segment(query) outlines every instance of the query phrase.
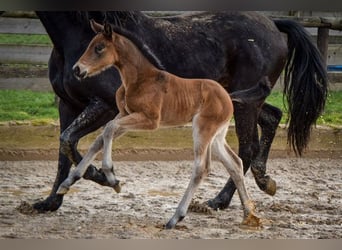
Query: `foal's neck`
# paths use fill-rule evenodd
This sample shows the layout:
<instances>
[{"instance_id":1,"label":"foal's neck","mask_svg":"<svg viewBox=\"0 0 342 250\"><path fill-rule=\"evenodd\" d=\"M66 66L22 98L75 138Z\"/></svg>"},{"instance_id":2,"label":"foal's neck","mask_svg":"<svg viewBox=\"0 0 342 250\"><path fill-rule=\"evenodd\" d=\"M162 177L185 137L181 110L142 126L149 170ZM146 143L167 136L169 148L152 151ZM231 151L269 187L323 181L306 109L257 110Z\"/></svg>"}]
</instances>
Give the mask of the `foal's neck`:
<instances>
[{"instance_id":1,"label":"foal's neck","mask_svg":"<svg viewBox=\"0 0 342 250\"><path fill-rule=\"evenodd\" d=\"M136 85L143 81L152 74L159 70L155 66L150 63L136 46L135 44L125 37L120 35L120 39L122 39L120 44L114 44L118 57L117 63L114 64L118 69L124 85L127 87L134 84Z\"/></svg>"}]
</instances>

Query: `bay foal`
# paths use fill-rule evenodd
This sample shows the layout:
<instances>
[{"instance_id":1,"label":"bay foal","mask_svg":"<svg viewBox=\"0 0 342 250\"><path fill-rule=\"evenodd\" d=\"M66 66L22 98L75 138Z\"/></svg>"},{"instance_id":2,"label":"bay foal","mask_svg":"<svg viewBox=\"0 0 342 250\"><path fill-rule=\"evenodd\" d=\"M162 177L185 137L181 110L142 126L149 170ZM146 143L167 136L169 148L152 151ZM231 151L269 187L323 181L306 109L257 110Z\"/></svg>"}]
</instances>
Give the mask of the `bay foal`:
<instances>
[{"instance_id":1,"label":"bay foal","mask_svg":"<svg viewBox=\"0 0 342 250\"><path fill-rule=\"evenodd\" d=\"M233 180L238 190L244 213L242 224L255 227L260 226L260 220L255 214L254 205L247 192L244 181L242 161L227 144L225 138L233 112L232 100L223 87L215 81L206 79L186 79L175 76L154 66L147 57L158 64L157 60L150 54L146 54L146 47L139 50L136 44L126 37L114 32L109 24L101 25L91 20L91 27L97 34L90 43L86 51L76 63L73 68L76 76L81 79L93 76L114 65L119 70L123 83L116 93L116 101L120 112L115 119L107 124L103 133L98 137L80 163L76 168L60 186L57 193L65 194L73 183L83 176L88 166L103 146L104 150L102 168L109 182L116 191L120 192L120 185L114 174L111 156L112 140L130 130L152 130L162 127L181 125L192 122L194 147L194 166L188 187L173 216L165 226L169 229L174 228L177 222L185 217L192 198L202 179L210 173L211 151L226 168ZM145 55L141 54L145 49Z\"/></svg>"}]
</instances>

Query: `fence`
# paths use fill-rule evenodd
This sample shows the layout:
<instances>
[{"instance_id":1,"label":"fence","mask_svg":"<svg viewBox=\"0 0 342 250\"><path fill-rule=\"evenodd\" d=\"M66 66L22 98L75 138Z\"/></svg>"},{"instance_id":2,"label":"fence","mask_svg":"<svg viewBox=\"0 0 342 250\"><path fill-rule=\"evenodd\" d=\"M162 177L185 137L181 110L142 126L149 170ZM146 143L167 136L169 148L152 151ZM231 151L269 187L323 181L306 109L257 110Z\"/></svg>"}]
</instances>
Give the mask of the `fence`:
<instances>
[{"instance_id":1,"label":"fence","mask_svg":"<svg viewBox=\"0 0 342 250\"><path fill-rule=\"evenodd\" d=\"M313 37L317 39L319 48L326 59L326 62L330 69L338 68L333 65L342 65L342 19L339 17L330 17L326 18L316 17L310 17L276 16L268 15L272 18L278 18L294 19L300 22L306 27ZM0 63L9 63L42 64L47 65L52 48L51 46L33 45L15 45L1 44L0 40ZM30 18L22 18L0 17L0 33L19 34L47 34L41 23L38 19ZM39 85L45 90L52 91L46 73L46 77L30 77L20 76L8 78L8 77L0 75L0 88L22 88L39 89ZM335 73L330 73L334 75L331 79L338 79Z\"/></svg>"}]
</instances>

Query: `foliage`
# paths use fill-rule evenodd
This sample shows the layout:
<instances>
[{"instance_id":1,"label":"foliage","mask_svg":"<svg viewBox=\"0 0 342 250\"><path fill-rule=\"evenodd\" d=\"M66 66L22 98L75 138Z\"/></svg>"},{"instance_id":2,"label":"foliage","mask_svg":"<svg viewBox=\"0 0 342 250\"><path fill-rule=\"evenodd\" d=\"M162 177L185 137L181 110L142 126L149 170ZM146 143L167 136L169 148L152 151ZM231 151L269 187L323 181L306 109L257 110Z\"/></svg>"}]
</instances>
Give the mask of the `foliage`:
<instances>
[{"instance_id":1,"label":"foliage","mask_svg":"<svg viewBox=\"0 0 342 250\"><path fill-rule=\"evenodd\" d=\"M55 104L55 94L48 92L37 92L26 90L0 90L0 121L9 121L13 120L20 121L27 120L32 121L42 119L54 120L58 119L58 112L57 107ZM324 125L342 125L342 91L335 91L329 93L324 114L318 119L317 124ZM283 96L282 92L278 91L273 91L266 101L271 104L279 108L283 111L283 117L281 123L285 123L287 118L286 105L284 105Z\"/></svg>"},{"instance_id":2,"label":"foliage","mask_svg":"<svg viewBox=\"0 0 342 250\"><path fill-rule=\"evenodd\" d=\"M58 119L58 112L55 103L54 93L37 92L26 90L0 90L0 121L21 120L30 120L49 119L54 120Z\"/></svg>"},{"instance_id":3,"label":"foliage","mask_svg":"<svg viewBox=\"0 0 342 250\"><path fill-rule=\"evenodd\" d=\"M30 34L6 34L0 33L0 43L3 44L25 45L52 45L51 41L48 35Z\"/></svg>"}]
</instances>

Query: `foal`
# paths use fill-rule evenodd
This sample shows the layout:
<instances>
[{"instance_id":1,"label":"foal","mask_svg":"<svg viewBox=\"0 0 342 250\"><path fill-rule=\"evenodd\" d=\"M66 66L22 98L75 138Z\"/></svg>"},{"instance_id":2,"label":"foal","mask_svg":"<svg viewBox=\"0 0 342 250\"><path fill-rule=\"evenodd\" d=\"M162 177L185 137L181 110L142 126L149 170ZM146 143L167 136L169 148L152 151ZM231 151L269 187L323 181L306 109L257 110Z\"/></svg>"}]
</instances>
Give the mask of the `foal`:
<instances>
[{"instance_id":1,"label":"foal","mask_svg":"<svg viewBox=\"0 0 342 250\"><path fill-rule=\"evenodd\" d=\"M157 68L145 57L133 42L124 36L113 32L112 27L107 23L103 26L91 20L91 27L97 34L90 43L87 49L73 68L76 76L81 79L95 75L113 65L119 70L123 83L116 93L116 102L120 113L110 122L106 126L103 134L98 137L77 167L60 186L57 193L65 194L73 183L83 176L89 164L95 157L103 145L104 149L102 168L109 182L116 191L120 192L120 185L114 174L111 156L112 140L130 130L152 130L162 127L181 125L192 122L194 146L194 166L188 187L173 216L165 226L169 229L175 227L176 223L184 218L195 191L203 178L209 174L211 159L211 148L216 157L225 167L234 181L238 191L244 212L244 218L242 224L256 227L260 225L260 219L255 215L253 203L249 196L245 187L241 160L226 143L225 137L228 130L229 122L233 114L233 105L230 97L223 87L215 81L206 79L184 79Z\"/></svg>"}]
</instances>

